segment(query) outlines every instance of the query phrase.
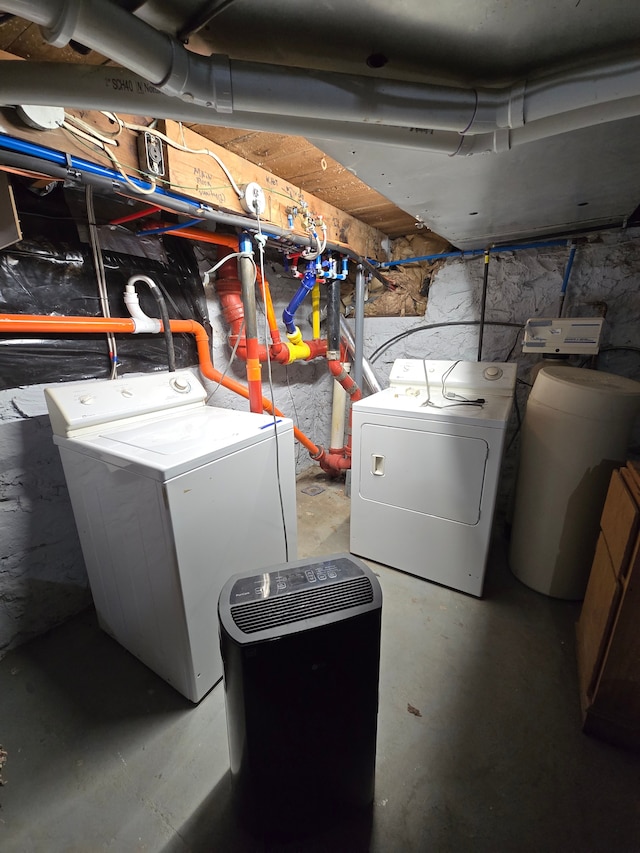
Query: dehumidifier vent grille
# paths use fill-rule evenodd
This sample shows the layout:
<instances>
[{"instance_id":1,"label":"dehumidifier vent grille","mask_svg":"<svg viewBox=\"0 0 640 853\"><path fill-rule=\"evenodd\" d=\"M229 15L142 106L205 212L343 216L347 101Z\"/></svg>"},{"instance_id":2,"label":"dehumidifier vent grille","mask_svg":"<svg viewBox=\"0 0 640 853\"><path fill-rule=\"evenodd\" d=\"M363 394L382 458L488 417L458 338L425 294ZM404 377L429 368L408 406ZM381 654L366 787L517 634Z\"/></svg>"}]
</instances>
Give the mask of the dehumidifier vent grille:
<instances>
[{"instance_id":1,"label":"dehumidifier vent grille","mask_svg":"<svg viewBox=\"0 0 640 853\"><path fill-rule=\"evenodd\" d=\"M231 614L234 623L242 632L247 634L270 629L307 619L328 614L371 603L373 599L373 589L370 579L365 576L340 583L323 586L287 595L266 599L232 607Z\"/></svg>"}]
</instances>

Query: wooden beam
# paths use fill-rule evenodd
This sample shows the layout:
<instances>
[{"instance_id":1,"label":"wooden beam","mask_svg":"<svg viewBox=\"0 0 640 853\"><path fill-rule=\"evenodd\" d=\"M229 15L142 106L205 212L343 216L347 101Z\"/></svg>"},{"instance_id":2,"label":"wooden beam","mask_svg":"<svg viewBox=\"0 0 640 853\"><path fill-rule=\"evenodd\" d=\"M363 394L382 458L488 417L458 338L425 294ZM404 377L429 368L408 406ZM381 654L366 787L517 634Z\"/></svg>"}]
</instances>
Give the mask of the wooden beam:
<instances>
[{"instance_id":1,"label":"wooden beam","mask_svg":"<svg viewBox=\"0 0 640 853\"><path fill-rule=\"evenodd\" d=\"M238 185L242 186L252 182L258 183L265 193L266 207L262 221L291 231L292 238L307 235L306 224L315 221L317 229L321 217L326 225L328 242L344 244L360 255L383 260L385 255L382 249L384 234L294 185L210 141L177 122L166 121L166 133L169 138L191 149L208 149L222 160ZM171 189L196 199L208 202L221 210L233 213L245 213L242 205L224 172L213 157L207 154L192 154L169 147L167 156ZM289 214L293 214L293 228L289 229Z\"/></svg>"},{"instance_id":2,"label":"wooden beam","mask_svg":"<svg viewBox=\"0 0 640 853\"><path fill-rule=\"evenodd\" d=\"M192 149L205 149L213 152L223 161L239 186L256 181L265 192L266 204L263 221L266 226L273 225L289 230L292 237L309 235L309 225L314 222L318 235L321 220L326 224L328 242L347 246L359 255L382 260L387 256L381 247L386 234L294 184L205 138L177 122L167 121L165 126L168 137ZM227 177L214 158L206 154L193 154L169 147L166 153L171 190L226 212L246 214ZM112 160L97 147L65 130L41 131L30 128L20 121L14 109L0 109L0 132L113 168ZM123 130L118 137L118 147L113 149L126 174L139 175L139 163L136 132ZM115 126L99 111L67 110L68 114L77 116L102 133L111 134ZM361 186L346 169L340 181L340 195L346 199L359 193ZM139 125L149 124L151 119L122 115L123 119ZM0 49L0 59L23 60ZM289 215L293 216L293 228L289 228ZM238 131L230 131L230 139L238 135ZM322 167L314 163L312 168L317 171ZM284 153L294 156L290 148ZM305 139L305 145L316 151Z\"/></svg>"}]
</instances>

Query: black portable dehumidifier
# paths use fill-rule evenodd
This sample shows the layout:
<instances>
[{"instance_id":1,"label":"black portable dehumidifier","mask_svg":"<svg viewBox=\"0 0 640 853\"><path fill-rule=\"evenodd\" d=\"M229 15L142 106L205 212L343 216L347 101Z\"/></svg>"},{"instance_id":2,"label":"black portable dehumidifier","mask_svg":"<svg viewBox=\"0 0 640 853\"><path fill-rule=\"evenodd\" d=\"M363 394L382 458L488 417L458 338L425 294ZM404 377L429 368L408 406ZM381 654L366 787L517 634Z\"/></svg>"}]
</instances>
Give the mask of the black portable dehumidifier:
<instances>
[{"instance_id":1,"label":"black portable dehumidifier","mask_svg":"<svg viewBox=\"0 0 640 853\"><path fill-rule=\"evenodd\" d=\"M261 574L234 575L224 586L218 603L231 769L237 807L253 830L265 835L289 835L321 828L369 806L373 802L377 722L382 592L374 573L360 560L347 554L295 561L267 569Z\"/></svg>"}]
</instances>

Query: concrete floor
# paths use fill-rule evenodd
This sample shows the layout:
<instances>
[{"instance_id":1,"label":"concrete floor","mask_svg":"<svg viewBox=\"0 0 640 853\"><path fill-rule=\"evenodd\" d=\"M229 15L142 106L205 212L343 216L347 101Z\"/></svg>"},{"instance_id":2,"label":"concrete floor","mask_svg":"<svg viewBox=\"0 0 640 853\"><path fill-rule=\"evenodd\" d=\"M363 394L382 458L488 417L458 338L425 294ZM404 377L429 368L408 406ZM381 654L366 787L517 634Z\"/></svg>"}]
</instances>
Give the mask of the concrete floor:
<instances>
[{"instance_id":1,"label":"concrete floor","mask_svg":"<svg viewBox=\"0 0 640 853\"><path fill-rule=\"evenodd\" d=\"M220 684L195 708L97 628L93 611L86 611L49 634L9 654L0 664L0 743L7 753L0 793L0 849L5 853L93 853L97 851L172 853L224 853L406 851L493 851L580 853L587 851L640 851L640 757L592 739L581 733L574 645L575 604L551 600L524 587L506 570L505 543L496 537L483 601L377 566L384 596L376 793L373 814L301 843L264 844L234 822L231 806L223 690ZM312 468L299 481L299 556L348 551L348 501L341 486ZM314 496L303 491L314 484L324 490Z\"/></svg>"}]
</instances>

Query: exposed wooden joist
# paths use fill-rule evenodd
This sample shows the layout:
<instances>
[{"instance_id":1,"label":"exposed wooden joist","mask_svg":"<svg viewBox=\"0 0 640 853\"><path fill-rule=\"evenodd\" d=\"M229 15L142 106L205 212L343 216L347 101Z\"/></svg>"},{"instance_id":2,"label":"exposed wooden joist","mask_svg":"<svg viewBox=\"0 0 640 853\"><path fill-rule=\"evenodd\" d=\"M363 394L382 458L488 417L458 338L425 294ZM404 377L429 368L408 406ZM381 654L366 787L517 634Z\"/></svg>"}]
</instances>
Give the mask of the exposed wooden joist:
<instances>
[{"instance_id":1,"label":"exposed wooden joist","mask_svg":"<svg viewBox=\"0 0 640 853\"><path fill-rule=\"evenodd\" d=\"M381 246L385 234L260 167L202 137L179 123L168 121L166 125L167 135L172 139L192 149L207 148L220 157L239 186L256 181L264 191L266 198L264 220L285 229L289 228L289 215L294 209L292 235L306 235L304 211L316 224L321 216L327 227L327 237L330 242L347 245L358 254L381 259L385 256ZM190 154L168 147L168 157L171 185L174 190L211 203L225 210L236 213L243 212L241 203L224 173L214 159L206 154Z\"/></svg>"},{"instance_id":2,"label":"exposed wooden joist","mask_svg":"<svg viewBox=\"0 0 640 853\"><path fill-rule=\"evenodd\" d=\"M339 163L326 155L305 138L262 132L197 124L187 125L208 140L236 154L334 207L383 232L393 238L415 232L415 220L382 195L365 184ZM14 17L0 27L0 50L11 51L13 55L4 53L2 58L14 58L82 64L113 64L93 50L84 56L69 46L61 49L52 47L43 41L39 27Z\"/></svg>"},{"instance_id":3,"label":"exposed wooden joist","mask_svg":"<svg viewBox=\"0 0 640 853\"><path fill-rule=\"evenodd\" d=\"M365 223L381 230L393 238L415 232L415 219L392 203L380 193L370 188L347 169L303 137L289 136L278 134L192 124L188 126L207 139L220 145L324 201L349 213Z\"/></svg>"}]
</instances>

